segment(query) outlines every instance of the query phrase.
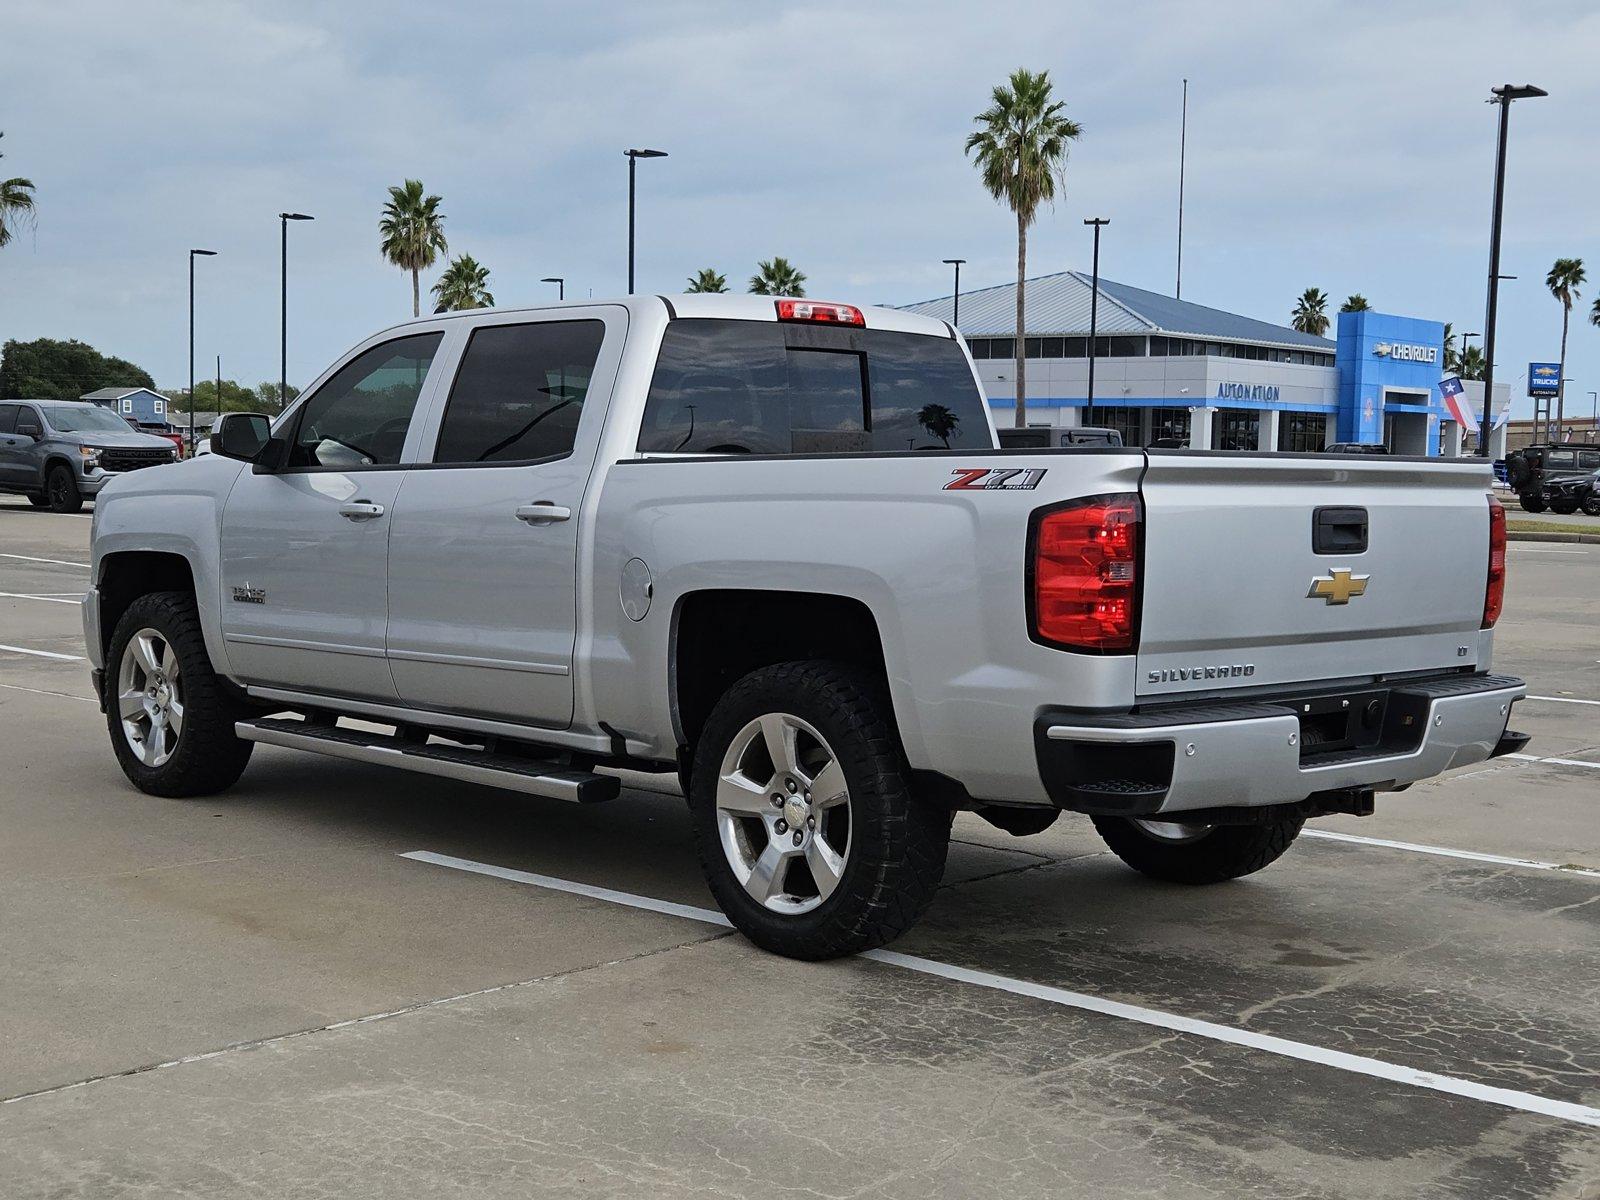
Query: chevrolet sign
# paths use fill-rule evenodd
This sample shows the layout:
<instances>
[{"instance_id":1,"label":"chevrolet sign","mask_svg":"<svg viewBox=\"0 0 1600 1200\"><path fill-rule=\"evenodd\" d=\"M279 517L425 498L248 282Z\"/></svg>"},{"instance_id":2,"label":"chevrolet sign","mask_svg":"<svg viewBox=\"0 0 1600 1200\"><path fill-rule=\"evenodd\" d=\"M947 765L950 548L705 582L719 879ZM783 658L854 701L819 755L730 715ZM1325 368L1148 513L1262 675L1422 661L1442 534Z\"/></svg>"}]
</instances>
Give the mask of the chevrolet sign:
<instances>
[{"instance_id":1,"label":"chevrolet sign","mask_svg":"<svg viewBox=\"0 0 1600 1200\"><path fill-rule=\"evenodd\" d=\"M1433 346L1384 342L1374 344L1373 351L1374 356L1382 358L1386 357L1401 361L1435 364L1438 360L1438 348Z\"/></svg>"}]
</instances>

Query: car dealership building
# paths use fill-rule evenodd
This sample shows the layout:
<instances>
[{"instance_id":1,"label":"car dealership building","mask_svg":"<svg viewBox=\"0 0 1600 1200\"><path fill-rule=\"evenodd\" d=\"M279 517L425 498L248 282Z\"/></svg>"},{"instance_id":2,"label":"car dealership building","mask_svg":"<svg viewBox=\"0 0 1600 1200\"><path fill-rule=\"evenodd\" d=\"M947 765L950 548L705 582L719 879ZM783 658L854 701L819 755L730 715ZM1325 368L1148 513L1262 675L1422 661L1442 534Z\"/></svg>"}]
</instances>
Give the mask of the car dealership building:
<instances>
[{"instance_id":1,"label":"car dealership building","mask_svg":"<svg viewBox=\"0 0 1600 1200\"><path fill-rule=\"evenodd\" d=\"M1100 278L1093 399L1088 395L1091 276L1073 270L1026 281L1027 420L1030 425L1111 427L1120 431L1127 445L1178 444L1196 448L1307 451L1336 442L1382 443L1399 454L1460 454L1463 450L1461 430L1445 408L1437 385L1444 373L1443 323L1368 311L1337 314L1337 338L1329 339ZM968 341L998 424L1010 425L1015 406L1015 284L962 293L958 327ZM906 306L910 310L950 322L956 314L952 296ZM1483 385L1469 381L1465 398L1480 411ZM1496 412L1504 405L1507 390L1496 386Z\"/></svg>"}]
</instances>

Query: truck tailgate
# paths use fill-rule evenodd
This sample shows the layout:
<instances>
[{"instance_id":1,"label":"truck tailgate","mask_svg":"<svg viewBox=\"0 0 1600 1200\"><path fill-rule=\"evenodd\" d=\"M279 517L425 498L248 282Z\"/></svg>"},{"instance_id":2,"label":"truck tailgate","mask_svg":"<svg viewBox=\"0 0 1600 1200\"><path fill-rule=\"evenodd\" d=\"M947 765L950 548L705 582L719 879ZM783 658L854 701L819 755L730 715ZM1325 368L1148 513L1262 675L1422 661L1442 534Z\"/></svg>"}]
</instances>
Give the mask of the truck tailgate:
<instances>
[{"instance_id":1,"label":"truck tailgate","mask_svg":"<svg viewBox=\"0 0 1600 1200\"><path fill-rule=\"evenodd\" d=\"M1418 462L1377 458L1245 456L1150 452L1141 488L1145 512L1137 691L1149 697L1477 666L1489 549L1489 466L1480 460ZM1359 522L1365 521L1366 549L1357 551ZM1320 514L1322 553L1313 543Z\"/></svg>"}]
</instances>

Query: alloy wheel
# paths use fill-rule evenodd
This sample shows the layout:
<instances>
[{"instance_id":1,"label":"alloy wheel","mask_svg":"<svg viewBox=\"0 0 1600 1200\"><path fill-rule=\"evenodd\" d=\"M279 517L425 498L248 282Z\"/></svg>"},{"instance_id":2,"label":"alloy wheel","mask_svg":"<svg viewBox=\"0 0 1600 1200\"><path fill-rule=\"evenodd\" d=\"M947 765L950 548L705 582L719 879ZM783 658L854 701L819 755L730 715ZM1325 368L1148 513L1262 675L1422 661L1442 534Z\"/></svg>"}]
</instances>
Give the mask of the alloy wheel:
<instances>
[{"instance_id":1,"label":"alloy wheel","mask_svg":"<svg viewBox=\"0 0 1600 1200\"><path fill-rule=\"evenodd\" d=\"M184 723L183 683L176 652L164 635L153 629L143 627L126 644L118 671L117 702L124 738L137 759L146 767L157 768L165 764L175 751Z\"/></svg>"},{"instance_id":2,"label":"alloy wheel","mask_svg":"<svg viewBox=\"0 0 1600 1200\"><path fill-rule=\"evenodd\" d=\"M727 862L748 894L767 909L787 916L810 912L827 900L840 882L850 853L851 807L848 787L837 756L815 727L791 714L772 712L749 722L732 740L719 768L715 800L718 835Z\"/></svg>"}]
</instances>

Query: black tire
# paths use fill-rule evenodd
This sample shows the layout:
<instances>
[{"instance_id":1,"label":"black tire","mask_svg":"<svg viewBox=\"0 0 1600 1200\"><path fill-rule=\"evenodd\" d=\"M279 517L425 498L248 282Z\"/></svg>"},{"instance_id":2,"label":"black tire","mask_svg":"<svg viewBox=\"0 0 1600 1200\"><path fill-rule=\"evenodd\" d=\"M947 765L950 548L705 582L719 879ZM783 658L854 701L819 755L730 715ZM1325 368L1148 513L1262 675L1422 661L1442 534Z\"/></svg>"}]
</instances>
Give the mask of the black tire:
<instances>
[{"instance_id":1,"label":"black tire","mask_svg":"<svg viewBox=\"0 0 1600 1200\"><path fill-rule=\"evenodd\" d=\"M1600 516L1600 493L1590 493L1581 503L1581 510L1585 515L1594 516Z\"/></svg>"},{"instance_id":2,"label":"black tire","mask_svg":"<svg viewBox=\"0 0 1600 1200\"><path fill-rule=\"evenodd\" d=\"M1531 470L1524 455L1516 452L1507 457L1506 462L1507 479L1513 488L1520 489L1531 479Z\"/></svg>"},{"instance_id":3,"label":"black tire","mask_svg":"<svg viewBox=\"0 0 1600 1200\"><path fill-rule=\"evenodd\" d=\"M46 504L51 511L58 513L74 513L80 511L83 505L83 498L77 486L76 480L70 468L59 463L50 468L46 477Z\"/></svg>"},{"instance_id":4,"label":"black tire","mask_svg":"<svg viewBox=\"0 0 1600 1200\"><path fill-rule=\"evenodd\" d=\"M1546 505L1544 498L1540 495L1532 494L1519 496L1519 503L1526 512L1539 513L1545 511Z\"/></svg>"},{"instance_id":5,"label":"black tire","mask_svg":"<svg viewBox=\"0 0 1600 1200\"><path fill-rule=\"evenodd\" d=\"M182 592L158 592L139 596L121 617L112 635L106 659L106 718L114 752L125 775L140 790L153 795L176 798L203 796L223 791L236 782L248 763L254 745L237 737L233 726L244 714L210 664L193 598ZM181 683L182 725L169 758L155 767L140 761L124 729L119 700L124 655L133 636L146 628L159 634L176 657Z\"/></svg>"},{"instance_id":6,"label":"black tire","mask_svg":"<svg viewBox=\"0 0 1600 1200\"><path fill-rule=\"evenodd\" d=\"M1093 823L1111 850L1127 865L1152 878L1193 885L1210 884L1238 878L1263 869L1284 854L1296 838L1304 822L1297 817L1261 825L1218 825L1192 839L1180 841L1155 836L1130 819L1095 815Z\"/></svg>"},{"instance_id":7,"label":"black tire","mask_svg":"<svg viewBox=\"0 0 1600 1200\"><path fill-rule=\"evenodd\" d=\"M734 926L755 944L774 953L802 960L827 960L883 945L906 931L929 906L943 875L953 814L948 808L914 798L887 696L870 676L844 664L812 661L784 663L754 671L736 682L716 704L697 742L690 792L693 829L702 868L715 898ZM716 791L724 757L750 723L769 714L788 714L814 727L838 761L848 792L849 849L833 892L805 913L775 913L746 891L722 847Z\"/></svg>"},{"instance_id":8,"label":"black tire","mask_svg":"<svg viewBox=\"0 0 1600 1200\"><path fill-rule=\"evenodd\" d=\"M1571 499L1561 499L1550 502L1550 510L1559 515L1570 515L1576 512L1578 507L1578 502Z\"/></svg>"},{"instance_id":9,"label":"black tire","mask_svg":"<svg viewBox=\"0 0 1600 1200\"><path fill-rule=\"evenodd\" d=\"M31 493L26 497L32 507L42 509L47 508L49 504L49 499L45 494L41 493L35 494Z\"/></svg>"}]
</instances>

